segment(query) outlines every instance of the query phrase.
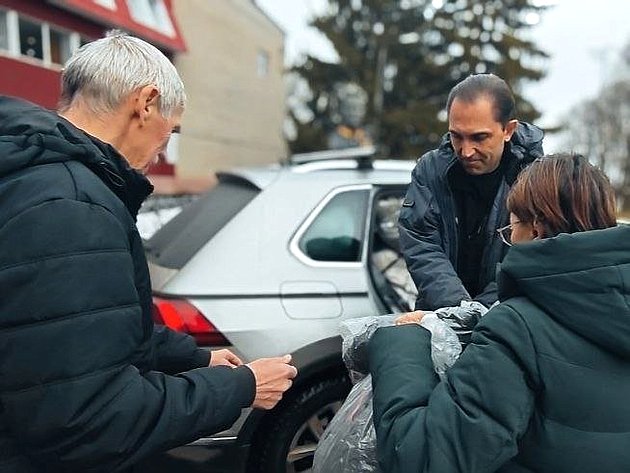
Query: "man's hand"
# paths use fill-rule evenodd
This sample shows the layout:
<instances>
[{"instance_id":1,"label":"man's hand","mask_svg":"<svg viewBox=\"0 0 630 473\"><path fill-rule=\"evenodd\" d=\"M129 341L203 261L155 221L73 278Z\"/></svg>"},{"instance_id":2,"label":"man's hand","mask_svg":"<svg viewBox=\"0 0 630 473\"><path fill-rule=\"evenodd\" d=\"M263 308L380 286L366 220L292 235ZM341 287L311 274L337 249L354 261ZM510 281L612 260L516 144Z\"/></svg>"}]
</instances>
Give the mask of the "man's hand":
<instances>
[{"instance_id":1,"label":"man's hand","mask_svg":"<svg viewBox=\"0 0 630 473\"><path fill-rule=\"evenodd\" d=\"M394 320L396 325L401 325L415 323L419 325L425 313L420 310L416 310L416 311L404 313Z\"/></svg>"},{"instance_id":2,"label":"man's hand","mask_svg":"<svg viewBox=\"0 0 630 473\"><path fill-rule=\"evenodd\" d=\"M286 355L282 357L259 359L247 364L254 374L256 382L256 393L252 408L271 409L281 400L283 393L291 387L293 378L297 375L297 369L293 366L289 364L291 360L291 355Z\"/></svg>"},{"instance_id":3,"label":"man's hand","mask_svg":"<svg viewBox=\"0 0 630 473\"><path fill-rule=\"evenodd\" d=\"M209 366L217 366L222 365L226 366L233 367L239 366L243 364L240 358L239 358L228 349L217 350L211 351L211 356Z\"/></svg>"}]
</instances>

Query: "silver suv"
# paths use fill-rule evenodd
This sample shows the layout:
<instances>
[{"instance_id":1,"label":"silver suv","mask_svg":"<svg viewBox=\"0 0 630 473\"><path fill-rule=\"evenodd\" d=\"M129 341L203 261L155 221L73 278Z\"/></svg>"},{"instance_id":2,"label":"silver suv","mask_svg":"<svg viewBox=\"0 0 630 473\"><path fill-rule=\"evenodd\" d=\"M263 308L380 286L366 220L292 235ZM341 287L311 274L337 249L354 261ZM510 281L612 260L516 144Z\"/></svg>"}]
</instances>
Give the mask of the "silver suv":
<instances>
[{"instance_id":1,"label":"silver suv","mask_svg":"<svg viewBox=\"0 0 630 473\"><path fill-rule=\"evenodd\" d=\"M193 335L202 347L229 347L245 361L291 353L300 373L291 389L273 411L246 410L230 430L195 443L197 448L221 448L227 471L270 472L310 471L314 451L319 438L351 387L340 357L339 324L343 319L406 310L416 296L397 248L396 218L414 162L373 160L349 150L349 159L324 160L330 156L320 153L296 157L293 164L220 173L218 184L212 191L187 206L145 243L153 283L156 320ZM213 457L212 464L216 468L221 462Z\"/></svg>"}]
</instances>

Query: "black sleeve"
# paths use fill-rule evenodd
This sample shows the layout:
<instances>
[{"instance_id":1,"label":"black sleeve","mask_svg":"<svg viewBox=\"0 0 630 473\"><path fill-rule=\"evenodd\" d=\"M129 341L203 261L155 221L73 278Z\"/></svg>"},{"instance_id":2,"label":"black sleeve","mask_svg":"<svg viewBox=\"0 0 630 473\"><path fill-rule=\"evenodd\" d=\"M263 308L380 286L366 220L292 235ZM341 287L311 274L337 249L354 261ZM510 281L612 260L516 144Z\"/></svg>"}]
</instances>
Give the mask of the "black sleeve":
<instances>
[{"instance_id":1,"label":"black sleeve","mask_svg":"<svg viewBox=\"0 0 630 473\"><path fill-rule=\"evenodd\" d=\"M490 308L498 299L498 289L496 281L492 281L485 287L483 291L474 298L475 301L482 303L485 307Z\"/></svg>"},{"instance_id":2,"label":"black sleeve","mask_svg":"<svg viewBox=\"0 0 630 473\"><path fill-rule=\"evenodd\" d=\"M409 271L418 289L419 299L423 301L423 306L416 309L432 310L442 307L459 305L462 300L471 300L470 296L464 287L445 251L440 226L438 209L430 188L426 185L424 175L426 171L422 157L413 172L411 181L401 209L399 220L400 244Z\"/></svg>"},{"instance_id":3,"label":"black sleeve","mask_svg":"<svg viewBox=\"0 0 630 473\"><path fill-rule=\"evenodd\" d=\"M433 371L429 332L416 325L379 329L369 345L369 360L373 381L374 424L377 432L378 457L383 470L391 473L456 471L463 473L494 472L517 453L517 439L526 429L534 407L534 395L530 374L536 370L534 349L526 327L521 318L509 308L498 306L485 316L475 330L471 343L447 374L447 381L440 382Z\"/></svg>"},{"instance_id":4,"label":"black sleeve","mask_svg":"<svg viewBox=\"0 0 630 473\"><path fill-rule=\"evenodd\" d=\"M152 341L156 357L156 370L172 374L196 368L207 367L209 364L211 354L209 350L205 350L197 347L195 340L192 336L172 330L162 325L154 325Z\"/></svg>"},{"instance_id":5,"label":"black sleeve","mask_svg":"<svg viewBox=\"0 0 630 473\"><path fill-rule=\"evenodd\" d=\"M13 218L0 229L0 247L12 249L0 254L0 277L3 293L0 303L1 322L0 393L3 426L31 460L51 470L105 472L126 468L150 453L183 444L204 434L225 429L237 419L242 408L250 405L255 395L255 380L250 368L202 368L171 376L156 372L141 374L130 362L146 335L134 279L134 268L124 227L105 208L88 203L59 199L38 205Z\"/></svg>"}]
</instances>

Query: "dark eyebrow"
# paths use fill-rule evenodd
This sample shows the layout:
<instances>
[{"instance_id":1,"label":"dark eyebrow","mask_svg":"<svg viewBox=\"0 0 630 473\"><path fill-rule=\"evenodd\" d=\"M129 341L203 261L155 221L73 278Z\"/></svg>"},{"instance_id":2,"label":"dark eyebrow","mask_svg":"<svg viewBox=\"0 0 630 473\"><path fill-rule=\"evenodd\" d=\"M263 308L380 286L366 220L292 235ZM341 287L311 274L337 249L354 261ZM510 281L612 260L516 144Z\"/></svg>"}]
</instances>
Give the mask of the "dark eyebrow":
<instances>
[{"instance_id":1,"label":"dark eyebrow","mask_svg":"<svg viewBox=\"0 0 630 473\"><path fill-rule=\"evenodd\" d=\"M474 141L478 142L484 140L490 136L491 136L491 132L485 131L476 132L469 135L461 134L452 130L448 130L451 136L456 139L463 139L467 138Z\"/></svg>"}]
</instances>

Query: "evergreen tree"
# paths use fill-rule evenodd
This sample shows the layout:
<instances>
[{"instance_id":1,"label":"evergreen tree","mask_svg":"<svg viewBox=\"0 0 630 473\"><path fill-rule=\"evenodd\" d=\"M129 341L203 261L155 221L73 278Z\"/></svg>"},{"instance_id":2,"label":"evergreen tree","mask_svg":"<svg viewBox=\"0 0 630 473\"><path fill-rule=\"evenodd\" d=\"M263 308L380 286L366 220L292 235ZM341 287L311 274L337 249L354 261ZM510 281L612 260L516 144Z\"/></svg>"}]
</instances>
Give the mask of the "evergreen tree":
<instances>
[{"instance_id":1,"label":"evergreen tree","mask_svg":"<svg viewBox=\"0 0 630 473\"><path fill-rule=\"evenodd\" d=\"M352 81L364 88L369 98L365 123L384 154L394 157L417 157L426 150L436 147L446 128L445 102L449 91L458 82L471 73L492 72L504 78L512 87L516 95L521 119L534 120L541 114L520 95L523 80L542 79L541 61L548 56L532 42L524 39L523 34L535 21L544 8L534 0L494 0L490 1L460 0L443 2L435 0L330 0L328 12L312 22L332 43L340 58L338 63L327 63L310 56L294 70L307 81L312 93L306 104L312 112L312 121L297 127L297 139L290 144L293 150L305 150L325 143L325 135L335 126L334 87L339 82Z\"/></svg>"}]
</instances>

